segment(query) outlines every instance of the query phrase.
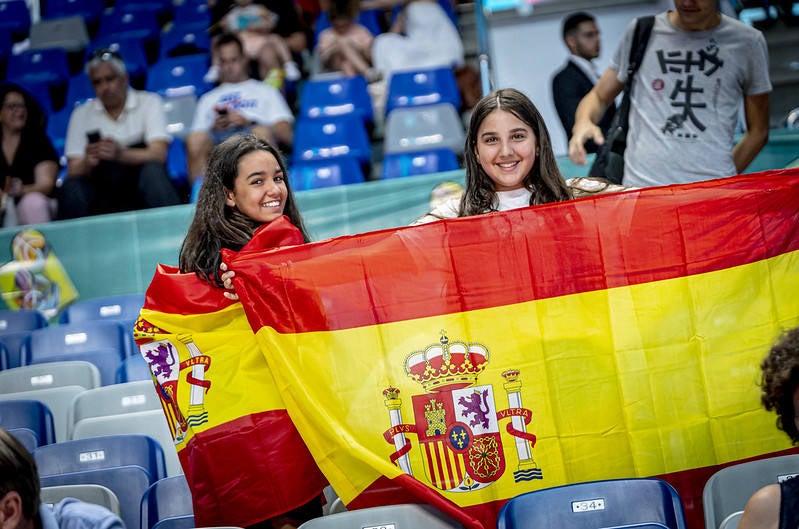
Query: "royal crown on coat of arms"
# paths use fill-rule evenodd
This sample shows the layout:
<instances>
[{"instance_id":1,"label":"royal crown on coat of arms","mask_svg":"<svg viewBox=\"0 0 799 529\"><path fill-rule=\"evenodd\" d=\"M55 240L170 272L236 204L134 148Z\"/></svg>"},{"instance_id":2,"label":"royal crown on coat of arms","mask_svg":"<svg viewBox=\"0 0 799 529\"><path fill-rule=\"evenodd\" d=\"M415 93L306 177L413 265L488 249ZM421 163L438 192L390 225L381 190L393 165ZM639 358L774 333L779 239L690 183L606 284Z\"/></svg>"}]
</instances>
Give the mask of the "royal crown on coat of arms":
<instances>
[{"instance_id":1,"label":"royal crown on coat of arms","mask_svg":"<svg viewBox=\"0 0 799 529\"><path fill-rule=\"evenodd\" d=\"M478 378L488 364L489 356L489 351L484 345L477 343L468 343L458 340L450 341L445 331L441 330L440 342L429 345L423 350L411 352L405 360L405 372L412 379L421 384L425 391L446 391L470 386L476 383Z\"/></svg>"}]
</instances>

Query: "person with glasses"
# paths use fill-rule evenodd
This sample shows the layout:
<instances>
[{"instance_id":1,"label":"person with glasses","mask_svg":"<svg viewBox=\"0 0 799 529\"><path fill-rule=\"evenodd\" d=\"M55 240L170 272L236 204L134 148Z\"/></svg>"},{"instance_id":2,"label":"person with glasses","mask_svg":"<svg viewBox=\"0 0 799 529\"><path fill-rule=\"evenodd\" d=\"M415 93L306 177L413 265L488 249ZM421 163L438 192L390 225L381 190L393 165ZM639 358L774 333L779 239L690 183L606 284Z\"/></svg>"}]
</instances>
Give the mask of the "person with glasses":
<instances>
[{"instance_id":1,"label":"person with glasses","mask_svg":"<svg viewBox=\"0 0 799 529\"><path fill-rule=\"evenodd\" d=\"M58 155L45 131L45 117L41 108L34 98L18 85L8 83L0 87L0 142L2 146L0 157L0 209L5 213L14 210L16 214L16 224L33 224L50 222L54 207L52 197L59 168ZM12 225L13 219L7 214L3 225Z\"/></svg>"},{"instance_id":2,"label":"person with glasses","mask_svg":"<svg viewBox=\"0 0 799 529\"><path fill-rule=\"evenodd\" d=\"M161 98L156 94L130 88L125 62L118 52L107 49L98 49L90 56L85 69L97 97L75 108L70 118L65 145L65 154L67 158L67 177L62 186L59 204L59 218L67 218L179 204L180 198L167 173L165 164L170 137L166 129L166 119Z\"/></svg>"}]
</instances>

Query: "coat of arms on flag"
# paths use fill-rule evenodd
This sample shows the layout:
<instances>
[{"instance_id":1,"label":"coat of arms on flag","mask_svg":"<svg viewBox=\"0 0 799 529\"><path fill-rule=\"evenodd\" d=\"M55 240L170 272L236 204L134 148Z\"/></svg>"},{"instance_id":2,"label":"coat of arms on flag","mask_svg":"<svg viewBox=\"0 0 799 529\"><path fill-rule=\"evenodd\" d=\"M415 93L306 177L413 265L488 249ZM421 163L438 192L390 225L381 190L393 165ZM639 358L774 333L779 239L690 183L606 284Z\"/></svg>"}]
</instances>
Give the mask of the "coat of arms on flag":
<instances>
[{"instance_id":1,"label":"coat of arms on flag","mask_svg":"<svg viewBox=\"0 0 799 529\"><path fill-rule=\"evenodd\" d=\"M508 370L502 373L506 381L503 385L509 407L499 411L493 384L477 385L479 377L489 361L489 349L485 344L450 340L443 329L439 341L407 356L404 367L406 375L420 384L427 393L412 395L413 424L402 424L402 402L397 388L386 388L383 393L392 426L383 435L397 449L390 457L405 473L422 477L413 469L408 453L412 447L405 433L416 433L420 447L426 481L439 490L450 492L468 492L489 486L502 476L506 469L506 456L500 432L500 420L510 419L506 430L516 438L514 458L516 465L513 475L516 482L543 478L542 470L535 463L532 452L537 438L526 430L532 419L532 412L521 405L519 370Z\"/></svg>"}]
</instances>

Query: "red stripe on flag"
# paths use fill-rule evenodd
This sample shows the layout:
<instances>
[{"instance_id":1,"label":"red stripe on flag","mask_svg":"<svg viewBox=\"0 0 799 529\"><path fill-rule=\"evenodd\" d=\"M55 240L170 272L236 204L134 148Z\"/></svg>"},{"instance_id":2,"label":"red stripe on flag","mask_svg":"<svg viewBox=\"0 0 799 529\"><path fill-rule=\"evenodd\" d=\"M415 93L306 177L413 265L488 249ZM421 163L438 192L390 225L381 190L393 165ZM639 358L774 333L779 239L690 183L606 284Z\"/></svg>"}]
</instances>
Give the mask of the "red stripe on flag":
<instances>
[{"instance_id":1,"label":"red stripe on flag","mask_svg":"<svg viewBox=\"0 0 799 529\"><path fill-rule=\"evenodd\" d=\"M196 526L201 527L228 526L248 526L297 508L320 496L327 482L317 467L285 410L273 410L238 418L194 435L179 455L192 495ZM286 447L292 447L292 453L286 453Z\"/></svg>"},{"instance_id":2,"label":"red stripe on flag","mask_svg":"<svg viewBox=\"0 0 799 529\"><path fill-rule=\"evenodd\" d=\"M710 272L746 264L799 249L799 168L740 176L685 185L642 189L418 226L379 231L278 250L272 253L226 252L226 260L238 273L234 281L243 303L263 307L249 318L255 330L265 325L284 333L344 329L467 311ZM272 230L286 227L273 222L262 233ZM518 285L533 285L525 290Z\"/></svg>"}]
</instances>

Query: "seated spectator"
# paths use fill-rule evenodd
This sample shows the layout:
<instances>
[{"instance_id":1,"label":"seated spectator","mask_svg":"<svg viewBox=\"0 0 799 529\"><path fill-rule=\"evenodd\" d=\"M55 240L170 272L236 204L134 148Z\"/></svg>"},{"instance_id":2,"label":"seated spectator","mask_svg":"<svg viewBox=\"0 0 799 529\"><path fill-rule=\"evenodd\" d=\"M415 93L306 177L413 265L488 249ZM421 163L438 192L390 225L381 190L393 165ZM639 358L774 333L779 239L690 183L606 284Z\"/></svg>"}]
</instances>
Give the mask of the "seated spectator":
<instances>
[{"instance_id":1,"label":"seated spectator","mask_svg":"<svg viewBox=\"0 0 799 529\"><path fill-rule=\"evenodd\" d=\"M457 29L437 0L413 0L399 14L389 32L377 36L374 40L372 55L373 64L381 73L384 79L388 79L393 71L429 68L444 66L461 66L464 62L463 44Z\"/></svg>"},{"instance_id":2,"label":"seated spectator","mask_svg":"<svg viewBox=\"0 0 799 529\"><path fill-rule=\"evenodd\" d=\"M102 506L84 502L73 498L67 498L54 505L42 504L40 497L40 483L35 460L19 441L5 430L0 427L0 529L125 529L122 521L110 511Z\"/></svg>"},{"instance_id":3,"label":"seated spectator","mask_svg":"<svg viewBox=\"0 0 799 529\"><path fill-rule=\"evenodd\" d=\"M794 445L799 443L799 368L799 326L785 333L777 343L773 346L761 365L762 375L762 389L761 400L766 410L774 410L777 415L776 425L778 429L784 431ZM773 529L795 527L799 524L799 478L794 477L775 484L765 486L755 493L747 503L738 526L739 529Z\"/></svg>"},{"instance_id":4,"label":"seated spectator","mask_svg":"<svg viewBox=\"0 0 799 529\"><path fill-rule=\"evenodd\" d=\"M223 34L218 37L214 44L214 52L219 61L220 85L202 96L198 102L191 132L186 140L189 178L191 183L204 173L209 153L213 147L232 135L249 133L271 144L279 144L284 149L289 149L293 142L293 115L286 101L277 89L262 82L249 78L246 59L241 41L235 34Z\"/></svg>"},{"instance_id":5,"label":"seated spectator","mask_svg":"<svg viewBox=\"0 0 799 529\"><path fill-rule=\"evenodd\" d=\"M0 160L0 208L3 212L15 209L18 224L32 224L50 222L52 214L50 197L53 193L59 168L58 155L45 131L45 118L39 105L22 87L12 84L5 84L0 89L0 139L2 145L2 154Z\"/></svg>"},{"instance_id":6,"label":"seated spectator","mask_svg":"<svg viewBox=\"0 0 799 529\"><path fill-rule=\"evenodd\" d=\"M167 173L165 164L170 137L166 130L166 119L161 98L156 94L130 89L124 61L118 53L107 49L99 49L92 54L86 66L86 72L97 96L74 109L69 121L65 146L65 154L68 160L66 180L62 184L59 202L59 217L67 218L179 204L180 198Z\"/></svg>"},{"instance_id":7,"label":"seated spectator","mask_svg":"<svg viewBox=\"0 0 799 529\"><path fill-rule=\"evenodd\" d=\"M323 30L319 35L317 49L322 67L326 71L340 72L347 76L362 75L369 81L379 80L380 73L371 67L371 49L374 37L368 29L355 21L359 10L359 0L332 0L327 10L331 26Z\"/></svg>"},{"instance_id":8,"label":"seated spectator","mask_svg":"<svg viewBox=\"0 0 799 529\"><path fill-rule=\"evenodd\" d=\"M259 79L265 80L277 88L283 90L284 80L291 81L299 80L302 74L297 62L303 51L307 49L307 38L293 4L284 0L236 0L225 2L218 2L213 10L214 17L218 17L220 27L223 31L236 34L242 42L244 52L247 58L257 63ZM218 65L216 55L213 62Z\"/></svg>"}]
</instances>

